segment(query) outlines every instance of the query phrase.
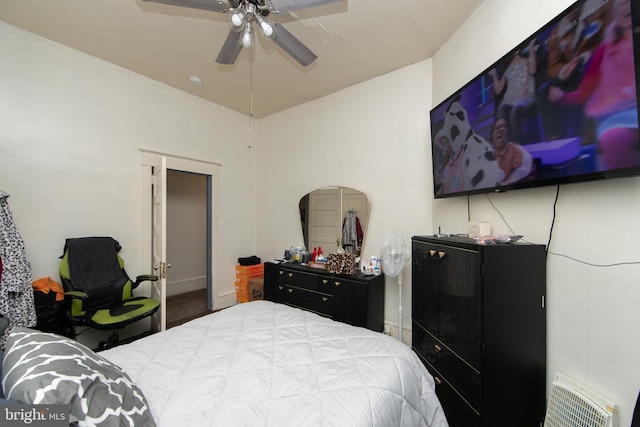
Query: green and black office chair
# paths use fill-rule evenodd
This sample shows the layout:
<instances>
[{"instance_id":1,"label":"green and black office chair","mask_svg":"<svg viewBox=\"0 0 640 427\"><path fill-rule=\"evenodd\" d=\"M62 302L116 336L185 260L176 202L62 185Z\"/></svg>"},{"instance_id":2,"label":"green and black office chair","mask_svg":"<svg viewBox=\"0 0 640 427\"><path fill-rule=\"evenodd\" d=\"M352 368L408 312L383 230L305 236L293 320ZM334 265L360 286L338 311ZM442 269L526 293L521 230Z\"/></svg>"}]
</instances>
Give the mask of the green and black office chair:
<instances>
[{"instance_id":1,"label":"green and black office chair","mask_svg":"<svg viewBox=\"0 0 640 427\"><path fill-rule=\"evenodd\" d=\"M139 275L133 283L124 270L124 260L117 254L121 248L118 242L110 237L66 238L63 257L59 267L59 272L65 293L65 299L70 319L75 326L84 326L106 331L114 331L107 341L100 342L100 348L108 348L118 344L118 330L155 313L159 308L160 302L152 298L133 296L133 290L143 281L157 281L158 277L154 275Z\"/></svg>"}]
</instances>

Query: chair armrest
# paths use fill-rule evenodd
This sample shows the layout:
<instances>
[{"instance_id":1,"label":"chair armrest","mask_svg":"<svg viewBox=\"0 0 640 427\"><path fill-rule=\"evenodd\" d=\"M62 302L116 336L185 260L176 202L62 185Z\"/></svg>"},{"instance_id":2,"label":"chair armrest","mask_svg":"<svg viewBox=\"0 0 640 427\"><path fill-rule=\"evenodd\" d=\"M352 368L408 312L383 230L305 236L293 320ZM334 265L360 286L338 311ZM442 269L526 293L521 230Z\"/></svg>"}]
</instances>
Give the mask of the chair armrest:
<instances>
[{"instance_id":1,"label":"chair armrest","mask_svg":"<svg viewBox=\"0 0 640 427\"><path fill-rule=\"evenodd\" d=\"M64 293L65 300L74 300L72 299L82 300L87 299L89 295L86 293L79 291L70 291Z\"/></svg>"},{"instance_id":2,"label":"chair armrest","mask_svg":"<svg viewBox=\"0 0 640 427\"><path fill-rule=\"evenodd\" d=\"M144 274L142 275L138 275L136 278L135 282L133 283L133 287L134 289L141 283L145 281L155 281L159 280L157 275L148 274Z\"/></svg>"}]
</instances>

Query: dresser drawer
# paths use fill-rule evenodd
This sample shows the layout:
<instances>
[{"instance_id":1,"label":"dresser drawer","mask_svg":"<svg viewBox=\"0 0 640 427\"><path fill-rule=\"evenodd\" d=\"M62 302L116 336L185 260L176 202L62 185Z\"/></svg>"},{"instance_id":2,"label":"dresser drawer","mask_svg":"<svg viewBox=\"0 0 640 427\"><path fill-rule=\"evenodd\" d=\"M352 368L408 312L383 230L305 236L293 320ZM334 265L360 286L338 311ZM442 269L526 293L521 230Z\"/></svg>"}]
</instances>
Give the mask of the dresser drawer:
<instances>
[{"instance_id":1,"label":"dresser drawer","mask_svg":"<svg viewBox=\"0 0 640 427\"><path fill-rule=\"evenodd\" d=\"M285 295L286 289L285 285L279 284L274 285L265 286L265 298L271 301L281 303L285 301Z\"/></svg>"},{"instance_id":2,"label":"dresser drawer","mask_svg":"<svg viewBox=\"0 0 640 427\"><path fill-rule=\"evenodd\" d=\"M283 303L316 313L335 320L381 332L384 325L384 302L385 288L384 275L374 276L367 276L357 272L351 276L333 274L321 269L308 267L295 264L266 262L264 266L264 296L266 300Z\"/></svg>"},{"instance_id":3,"label":"dresser drawer","mask_svg":"<svg viewBox=\"0 0 640 427\"><path fill-rule=\"evenodd\" d=\"M318 286L317 290L320 292L326 293L334 296L336 292L343 288L350 283L350 281L336 277L326 277L318 276Z\"/></svg>"},{"instance_id":4,"label":"dresser drawer","mask_svg":"<svg viewBox=\"0 0 640 427\"><path fill-rule=\"evenodd\" d=\"M469 405L479 412L481 405L481 384L480 373L451 351L416 322L413 322L413 346L415 350L441 376L452 386Z\"/></svg>"},{"instance_id":5,"label":"dresser drawer","mask_svg":"<svg viewBox=\"0 0 640 427\"><path fill-rule=\"evenodd\" d=\"M307 273L283 269L278 269L278 283L285 286L293 286L313 291L320 291L319 284L320 277L316 275Z\"/></svg>"},{"instance_id":6,"label":"dresser drawer","mask_svg":"<svg viewBox=\"0 0 640 427\"><path fill-rule=\"evenodd\" d=\"M285 286L283 293L284 302L290 305L309 310L330 318L334 318L334 297L331 295L309 290L295 286Z\"/></svg>"}]
</instances>

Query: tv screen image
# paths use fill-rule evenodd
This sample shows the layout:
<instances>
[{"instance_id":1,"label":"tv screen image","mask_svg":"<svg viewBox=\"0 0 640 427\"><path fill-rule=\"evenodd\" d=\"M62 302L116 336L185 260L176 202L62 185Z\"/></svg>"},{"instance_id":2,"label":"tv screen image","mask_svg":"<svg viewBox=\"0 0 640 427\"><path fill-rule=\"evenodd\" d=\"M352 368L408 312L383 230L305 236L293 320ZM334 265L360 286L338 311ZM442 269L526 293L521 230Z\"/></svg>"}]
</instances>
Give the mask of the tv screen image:
<instances>
[{"instance_id":1,"label":"tv screen image","mask_svg":"<svg viewBox=\"0 0 640 427\"><path fill-rule=\"evenodd\" d=\"M430 112L434 192L436 198L482 193L640 174L640 140L638 134L638 80L640 76L636 58L640 52L640 0L579 0Z\"/></svg>"}]
</instances>

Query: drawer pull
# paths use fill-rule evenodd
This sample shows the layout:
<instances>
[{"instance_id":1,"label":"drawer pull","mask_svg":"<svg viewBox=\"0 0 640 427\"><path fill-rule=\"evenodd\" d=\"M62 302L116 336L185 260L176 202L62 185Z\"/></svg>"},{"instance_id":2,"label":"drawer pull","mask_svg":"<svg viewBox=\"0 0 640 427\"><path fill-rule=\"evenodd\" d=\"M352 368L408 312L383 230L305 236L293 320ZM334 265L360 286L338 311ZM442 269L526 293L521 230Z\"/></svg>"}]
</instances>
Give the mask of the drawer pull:
<instances>
[{"instance_id":1,"label":"drawer pull","mask_svg":"<svg viewBox=\"0 0 640 427\"><path fill-rule=\"evenodd\" d=\"M435 375L434 380L436 383L436 385L438 385L442 384L442 380L438 377L436 376Z\"/></svg>"},{"instance_id":2,"label":"drawer pull","mask_svg":"<svg viewBox=\"0 0 640 427\"><path fill-rule=\"evenodd\" d=\"M322 283L326 285L328 282L328 280L327 279L323 279L322 282Z\"/></svg>"},{"instance_id":3,"label":"drawer pull","mask_svg":"<svg viewBox=\"0 0 640 427\"><path fill-rule=\"evenodd\" d=\"M284 271L280 270L278 271L280 275L283 275L284 273Z\"/></svg>"},{"instance_id":4,"label":"drawer pull","mask_svg":"<svg viewBox=\"0 0 640 427\"><path fill-rule=\"evenodd\" d=\"M336 287L341 285L341 282L337 281L334 282L334 283Z\"/></svg>"},{"instance_id":5,"label":"drawer pull","mask_svg":"<svg viewBox=\"0 0 640 427\"><path fill-rule=\"evenodd\" d=\"M434 345L434 348L436 352L441 352L442 350L442 348L438 345Z\"/></svg>"},{"instance_id":6,"label":"drawer pull","mask_svg":"<svg viewBox=\"0 0 640 427\"><path fill-rule=\"evenodd\" d=\"M323 302L327 302L328 300L328 298L326 297L324 297L322 298Z\"/></svg>"},{"instance_id":7,"label":"drawer pull","mask_svg":"<svg viewBox=\"0 0 640 427\"><path fill-rule=\"evenodd\" d=\"M443 258L445 256L445 252L443 251L442 251L438 252L438 254L439 258Z\"/></svg>"},{"instance_id":8,"label":"drawer pull","mask_svg":"<svg viewBox=\"0 0 640 427\"><path fill-rule=\"evenodd\" d=\"M430 250L430 254L432 257L435 256L436 252L435 250Z\"/></svg>"},{"instance_id":9,"label":"drawer pull","mask_svg":"<svg viewBox=\"0 0 640 427\"><path fill-rule=\"evenodd\" d=\"M291 293L293 292L293 289L288 289L288 292Z\"/></svg>"},{"instance_id":10,"label":"drawer pull","mask_svg":"<svg viewBox=\"0 0 640 427\"><path fill-rule=\"evenodd\" d=\"M281 285L279 285L278 288L281 292L283 290L283 286Z\"/></svg>"},{"instance_id":11,"label":"drawer pull","mask_svg":"<svg viewBox=\"0 0 640 427\"><path fill-rule=\"evenodd\" d=\"M293 276L293 273L288 273L288 276L291 277Z\"/></svg>"}]
</instances>

